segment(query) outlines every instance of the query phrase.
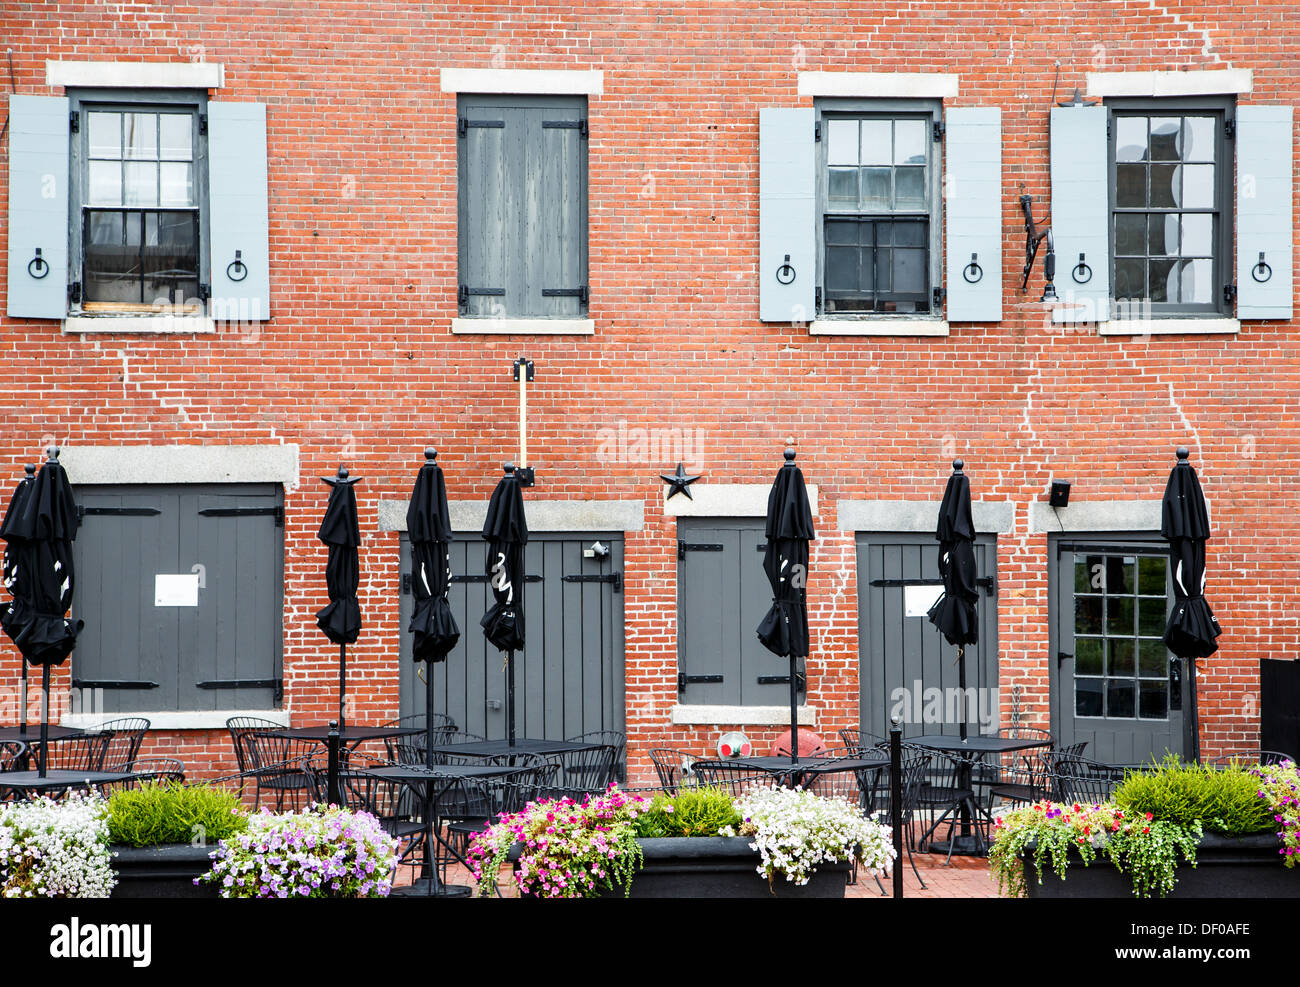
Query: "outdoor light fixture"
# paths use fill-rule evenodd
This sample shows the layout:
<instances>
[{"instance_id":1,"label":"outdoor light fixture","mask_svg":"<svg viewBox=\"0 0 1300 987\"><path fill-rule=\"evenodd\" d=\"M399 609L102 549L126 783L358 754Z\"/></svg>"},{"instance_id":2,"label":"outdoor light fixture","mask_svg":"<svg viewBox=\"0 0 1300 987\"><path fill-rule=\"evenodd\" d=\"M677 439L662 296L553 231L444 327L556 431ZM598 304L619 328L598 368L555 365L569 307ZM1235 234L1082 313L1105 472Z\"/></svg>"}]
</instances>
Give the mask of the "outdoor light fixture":
<instances>
[{"instance_id":1,"label":"outdoor light fixture","mask_svg":"<svg viewBox=\"0 0 1300 987\"><path fill-rule=\"evenodd\" d=\"M1057 509L1068 506L1071 485L1070 481L1052 479L1050 483L1049 504L1052 508Z\"/></svg>"},{"instance_id":2,"label":"outdoor light fixture","mask_svg":"<svg viewBox=\"0 0 1300 987\"><path fill-rule=\"evenodd\" d=\"M1025 215L1026 253L1021 290L1025 290L1041 242L1046 239L1046 251L1044 263L1044 272L1046 283L1040 301L1046 303L1059 300L1053 284L1055 273L1055 254L1053 237L1050 225L1039 228L1033 217L1032 210L1033 197L1027 194L1021 196L1019 200Z\"/></svg>"}]
</instances>

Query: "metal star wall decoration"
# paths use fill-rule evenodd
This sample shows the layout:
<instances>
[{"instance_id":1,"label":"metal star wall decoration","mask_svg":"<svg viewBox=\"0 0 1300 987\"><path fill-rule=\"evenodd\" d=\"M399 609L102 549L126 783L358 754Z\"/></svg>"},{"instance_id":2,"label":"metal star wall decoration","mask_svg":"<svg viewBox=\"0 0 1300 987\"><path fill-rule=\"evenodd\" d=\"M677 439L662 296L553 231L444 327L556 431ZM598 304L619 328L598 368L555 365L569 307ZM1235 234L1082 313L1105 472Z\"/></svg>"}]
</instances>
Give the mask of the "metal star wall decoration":
<instances>
[{"instance_id":1,"label":"metal star wall decoration","mask_svg":"<svg viewBox=\"0 0 1300 987\"><path fill-rule=\"evenodd\" d=\"M685 473L683 464L678 462L675 474L660 474L660 478L670 486L666 499L670 499L678 493L684 493L688 498L693 500L689 485L700 479L701 475L689 476Z\"/></svg>"}]
</instances>

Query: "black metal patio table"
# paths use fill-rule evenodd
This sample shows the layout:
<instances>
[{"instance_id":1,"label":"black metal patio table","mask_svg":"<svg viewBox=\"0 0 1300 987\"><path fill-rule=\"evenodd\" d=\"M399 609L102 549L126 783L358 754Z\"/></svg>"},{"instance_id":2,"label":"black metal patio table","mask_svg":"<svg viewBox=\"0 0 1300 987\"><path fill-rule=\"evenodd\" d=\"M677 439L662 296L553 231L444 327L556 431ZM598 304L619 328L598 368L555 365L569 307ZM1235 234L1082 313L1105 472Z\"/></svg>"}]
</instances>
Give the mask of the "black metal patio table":
<instances>
[{"instance_id":1,"label":"black metal patio table","mask_svg":"<svg viewBox=\"0 0 1300 987\"><path fill-rule=\"evenodd\" d=\"M111 771L56 769L48 769L43 777L36 769L20 771L0 773L0 792L7 797L15 792L21 793L21 797L73 790L85 790L104 785L133 780L137 773L130 771Z\"/></svg>"},{"instance_id":2,"label":"black metal patio table","mask_svg":"<svg viewBox=\"0 0 1300 987\"><path fill-rule=\"evenodd\" d=\"M37 725L29 724L25 733L19 726L0 727L0 742L17 741L31 744L40 742L40 729ZM46 728L48 740L56 740L79 735L86 731L77 728L54 725L48 725Z\"/></svg>"},{"instance_id":3,"label":"black metal patio table","mask_svg":"<svg viewBox=\"0 0 1300 987\"><path fill-rule=\"evenodd\" d=\"M774 779L783 784L790 783L803 784L810 776L840 771L875 769L890 766L889 756L868 757L819 758L815 755L801 755L797 762L793 762L788 754L784 755L756 756L724 759L729 763L764 771L772 775Z\"/></svg>"},{"instance_id":4,"label":"black metal patio table","mask_svg":"<svg viewBox=\"0 0 1300 987\"><path fill-rule=\"evenodd\" d=\"M356 745L368 740L423 734L425 729L417 727L348 725L338 728L340 748L346 748L349 744ZM328 724L287 728L269 733L271 737L293 740L313 741L323 744L327 744L332 727Z\"/></svg>"},{"instance_id":5,"label":"black metal patio table","mask_svg":"<svg viewBox=\"0 0 1300 987\"><path fill-rule=\"evenodd\" d=\"M964 738L952 735L924 735L919 737L902 739L905 745L924 748L953 756L959 760L958 787L963 790L971 789L972 769L990 755L1010 753L1052 745L1050 738L1016 738L975 735ZM951 842L951 852L968 855L979 855L978 841L972 838L970 808L964 805L960 809L961 834ZM947 847L948 843L933 843L937 847ZM936 822L928 833L938 826Z\"/></svg>"},{"instance_id":6,"label":"black metal patio table","mask_svg":"<svg viewBox=\"0 0 1300 987\"><path fill-rule=\"evenodd\" d=\"M436 745L431 750L436 754L484 759L521 754L533 754L544 755L570 753L597 749L601 745L576 741L529 738L516 738L513 744L507 740L486 740Z\"/></svg>"},{"instance_id":7,"label":"black metal patio table","mask_svg":"<svg viewBox=\"0 0 1300 987\"><path fill-rule=\"evenodd\" d=\"M403 784L414 791L422 806L422 818L425 824L424 875L408 887L394 888L393 893L400 896L428 896L461 897L468 896L472 889L467 886L444 884L438 877L437 860L433 850L435 840L462 864L467 863L441 835L441 821L438 812L439 802L452 786L463 779L485 779L507 775L519 770L509 765L486 763L482 764L422 765L399 765L370 769L366 773L374 777Z\"/></svg>"}]
</instances>

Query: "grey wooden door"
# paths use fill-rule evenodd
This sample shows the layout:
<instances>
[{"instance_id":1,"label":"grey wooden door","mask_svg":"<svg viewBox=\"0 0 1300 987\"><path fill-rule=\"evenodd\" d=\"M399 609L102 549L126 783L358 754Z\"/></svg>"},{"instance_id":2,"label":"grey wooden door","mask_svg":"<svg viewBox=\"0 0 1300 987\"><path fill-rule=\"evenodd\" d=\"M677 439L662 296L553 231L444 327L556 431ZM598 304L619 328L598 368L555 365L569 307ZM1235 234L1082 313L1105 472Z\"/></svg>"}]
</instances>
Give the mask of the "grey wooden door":
<instances>
[{"instance_id":1,"label":"grey wooden door","mask_svg":"<svg viewBox=\"0 0 1300 987\"><path fill-rule=\"evenodd\" d=\"M563 738L597 730L624 730L624 671L622 575L623 545L621 534L531 533L525 556L526 648L516 655L516 733L522 737ZM486 642L479 621L491 605L492 595L484 573L485 541L476 536L458 536L450 546L452 579L448 598L462 637L445 661L434 665L435 711L449 715L461 729L494 739L506 737L504 655ZM408 625L413 601L404 580L400 606L400 708L403 716L425 710L424 664L413 663ZM610 551L604 559L584 555L597 540ZM409 542L403 533L401 543L403 573L409 572Z\"/></svg>"},{"instance_id":2,"label":"grey wooden door","mask_svg":"<svg viewBox=\"0 0 1300 987\"><path fill-rule=\"evenodd\" d=\"M1183 711L1189 706L1183 663L1169 653L1162 640L1173 597L1165 543L1111 538L1097 541L1058 541L1052 584L1052 639L1051 684L1054 733L1062 745L1086 740L1085 756L1108 763L1134 764L1164 757L1168 751L1183 757L1190 750Z\"/></svg>"},{"instance_id":3,"label":"grey wooden door","mask_svg":"<svg viewBox=\"0 0 1300 987\"><path fill-rule=\"evenodd\" d=\"M987 732L998 727L998 701L996 543L994 536L978 536L975 547L980 589L978 643L965 649L967 697L960 695L957 652L920 611L928 599L942 590L938 564L938 544L932 537L861 533L857 535L860 673L860 721L862 730L879 737L887 737L893 715L900 716L904 737L938 733L958 734L962 716L970 733Z\"/></svg>"},{"instance_id":4,"label":"grey wooden door","mask_svg":"<svg viewBox=\"0 0 1300 987\"><path fill-rule=\"evenodd\" d=\"M72 614L86 622L71 660L74 687L101 690L104 712L275 708L280 703L283 607L283 495L279 485L81 486L75 492L84 517L73 547L77 578ZM194 578L198 584L196 605L157 605L156 577L161 574Z\"/></svg>"},{"instance_id":5,"label":"grey wooden door","mask_svg":"<svg viewBox=\"0 0 1300 987\"><path fill-rule=\"evenodd\" d=\"M757 628L771 605L772 591L763 567L764 519L678 518L678 692L681 703L720 705L789 705L789 660L769 652L757 638Z\"/></svg>"}]
</instances>

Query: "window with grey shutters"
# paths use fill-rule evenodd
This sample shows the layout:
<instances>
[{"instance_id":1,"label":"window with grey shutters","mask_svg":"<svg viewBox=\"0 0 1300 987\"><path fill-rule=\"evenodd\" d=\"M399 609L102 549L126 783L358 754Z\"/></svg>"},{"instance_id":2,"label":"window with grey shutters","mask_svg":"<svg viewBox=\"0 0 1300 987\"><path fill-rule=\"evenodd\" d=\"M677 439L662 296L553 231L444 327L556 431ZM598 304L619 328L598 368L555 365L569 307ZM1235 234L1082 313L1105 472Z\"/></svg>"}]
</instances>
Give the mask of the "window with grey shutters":
<instances>
[{"instance_id":1,"label":"window with grey shutters","mask_svg":"<svg viewBox=\"0 0 1300 987\"><path fill-rule=\"evenodd\" d=\"M871 314L929 314L941 308L936 289L942 282L940 269L941 137L939 104L928 101L836 101L820 103L817 112L820 289L819 314L832 317Z\"/></svg>"},{"instance_id":2,"label":"window with grey shutters","mask_svg":"<svg viewBox=\"0 0 1300 987\"><path fill-rule=\"evenodd\" d=\"M72 615L86 622L71 660L73 687L99 692L104 712L190 711L277 708L282 701L283 555L283 490L271 484L197 484L184 486L166 485L77 486L76 496L83 515L73 551L77 581Z\"/></svg>"},{"instance_id":3,"label":"window with grey shutters","mask_svg":"<svg viewBox=\"0 0 1300 987\"><path fill-rule=\"evenodd\" d=\"M773 655L758 641L757 628L771 604L772 591L762 566L765 527L763 518L678 518L678 701L683 704L780 706L789 702L789 660Z\"/></svg>"},{"instance_id":4,"label":"window with grey shutters","mask_svg":"<svg viewBox=\"0 0 1300 987\"><path fill-rule=\"evenodd\" d=\"M575 318L586 315L588 305L587 182L587 107L585 97L483 96L461 96L458 105L458 312L465 317Z\"/></svg>"},{"instance_id":5,"label":"window with grey shutters","mask_svg":"<svg viewBox=\"0 0 1300 987\"><path fill-rule=\"evenodd\" d=\"M206 100L203 94L149 93L146 100L129 98L117 93L82 92L71 95L70 241L70 312L86 314L176 312L200 313L209 294L207 243Z\"/></svg>"},{"instance_id":6,"label":"window with grey shutters","mask_svg":"<svg viewBox=\"0 0 1300 987\"><path fill-rule=\"evenodd\" d=\"M1232 311L1232 156L1229 150L1233 111L1229 99L1148 101L1112 100L1106 104L1110 111L1112 291L1117 315L1214 315Z\"/></svg>"}]
</instances>

